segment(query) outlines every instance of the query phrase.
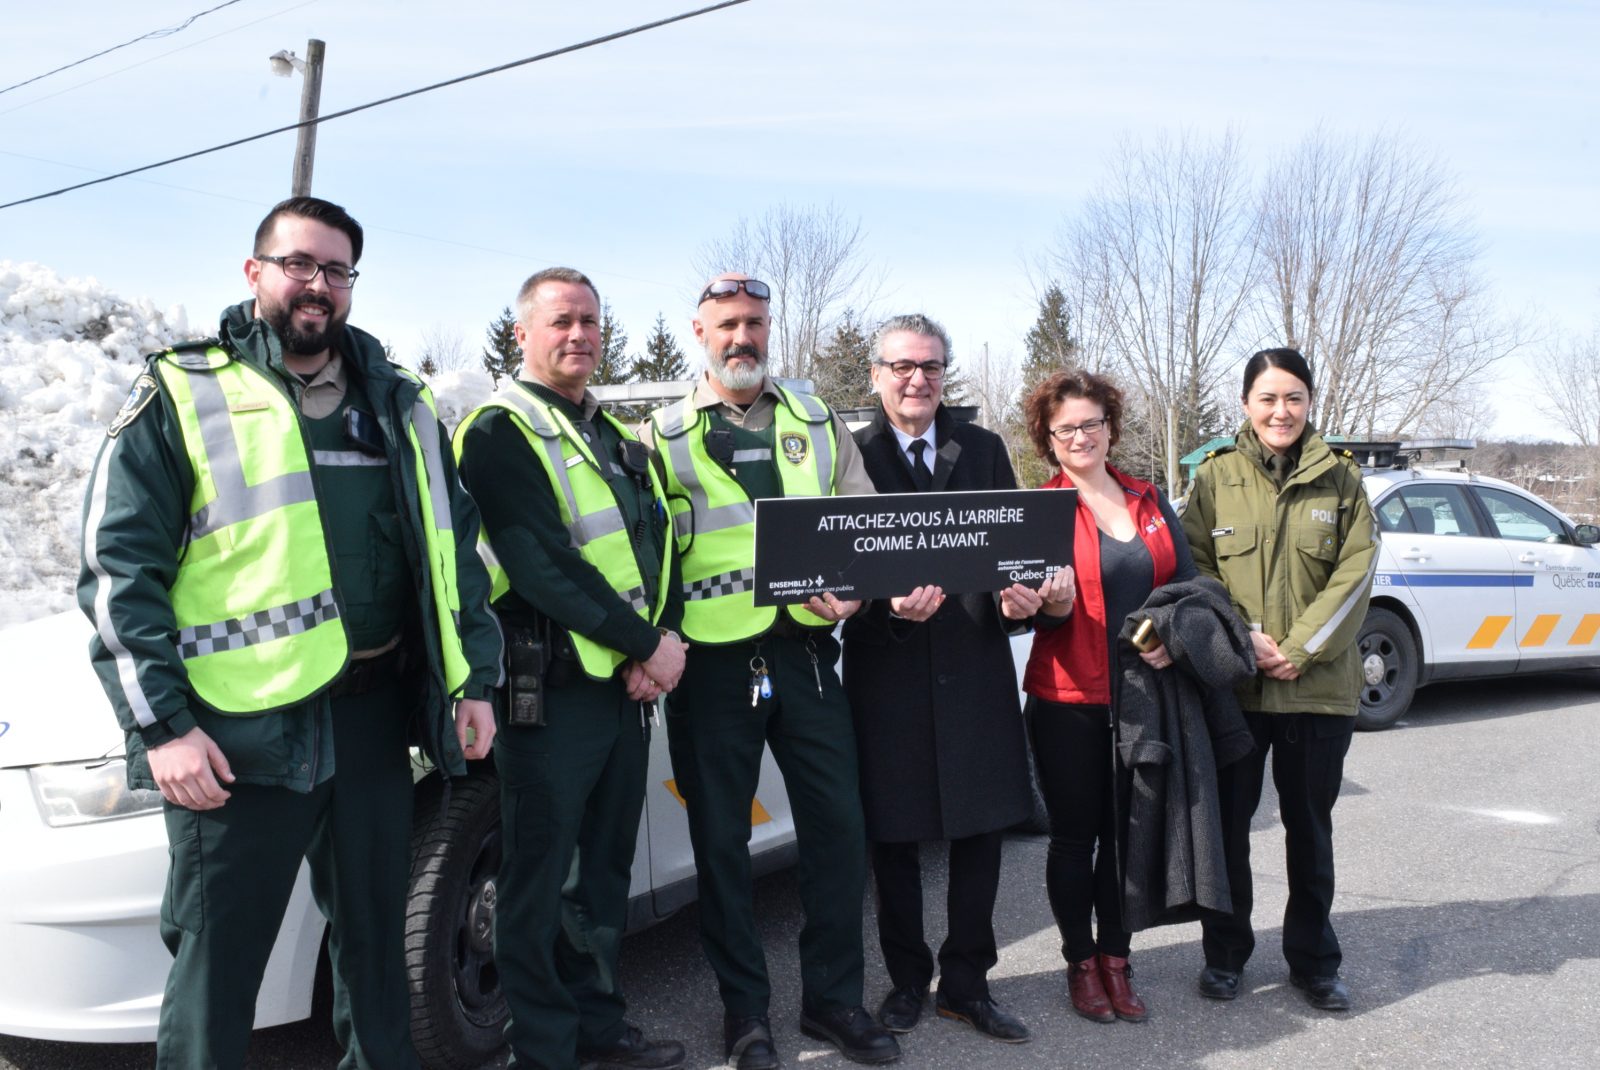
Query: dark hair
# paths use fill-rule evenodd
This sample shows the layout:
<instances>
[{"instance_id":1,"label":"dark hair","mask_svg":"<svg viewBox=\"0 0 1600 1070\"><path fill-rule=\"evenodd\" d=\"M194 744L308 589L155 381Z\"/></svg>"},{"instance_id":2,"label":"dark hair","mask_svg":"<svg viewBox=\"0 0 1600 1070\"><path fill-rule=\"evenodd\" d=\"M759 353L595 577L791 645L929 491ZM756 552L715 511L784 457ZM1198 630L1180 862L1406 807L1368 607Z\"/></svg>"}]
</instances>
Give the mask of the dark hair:
<instances>
[{"instance_id":1,"label":"dark hair","mask_svg":"<svg viewBox=\"0 0 1600 1070\"><path fill-rule=\"evenodd\" d=\"M349 237L352 248L352 268L359 262L363 249L363 228L340 206L316 197L302 196L283 200L271 209L257 229L254 240L253 255L258 257L264 253L266 245L273 235L278 217L286 215L306 218L340 230Z\"/></svg>"},{"instance_id":2,"label":"dark hair","mask_svg":"<svg viewBox=\"0 0 1600 1070\"><path fill-rule=\"evenodd\" d=\"M544 269L535 273L526 279L519 290L516 301L517 319L521 322L531 310L533 306L537 289L545 283L556 282L586 286L594 294L597 305L601 303L597 288L590 278L575 269L557 266Z\"/></svg>"},{"instance_id":3,"label":"dark hair","mask_svg":"<svg viewBox=\"0 0 1600 1070\"><path fill-rule=\"evenodd\" d=\"M1123 401L1121 392L1109 379L1081 370L1060 370L1040 382L1024 401L1024 412L1027 431L1039 457L1048 462L1054 461L1049 423L1056 408L1068 398L1084 398L1101 406L1108 425L1110 446L1116 445L1120 438Z\"/></svg>"},{"instance_id":4,"label":"dark hair","mask_svg":"<svg viewBox=\"0 0 1600 1070\"><path fill-rule=\"evenodd\" d=\"M1268 368L1277 368L1295 376L1306 386L1308 398L1314 389L1312 372L1306 358L1296 349L1284 347L1261 350L1253 354L1245 364L1241 399L1248 399L1249 392L1255 380Z\"/></svg>"}]
</instances>

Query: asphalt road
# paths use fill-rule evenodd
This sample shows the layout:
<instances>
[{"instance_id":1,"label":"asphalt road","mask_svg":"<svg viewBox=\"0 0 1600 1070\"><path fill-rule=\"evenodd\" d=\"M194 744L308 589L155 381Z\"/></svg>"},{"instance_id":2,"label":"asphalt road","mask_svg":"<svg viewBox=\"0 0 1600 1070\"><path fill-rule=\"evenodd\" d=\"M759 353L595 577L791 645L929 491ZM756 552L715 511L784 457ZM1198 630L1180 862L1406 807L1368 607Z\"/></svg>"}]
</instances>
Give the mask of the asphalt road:
<instances>
[{"instance_id":1,"label":"asphalt road","mask_svg":"<svg viewBox=\"0 0 1600 1070\"><path fill-rule=\"evenodd\" d=\"M1594 1067L1600 1056L1600 673L1436 686L1422 691L1405 722L1389 732L1356 735L1336 816L1339 887L1335 915L1355 1007L1342 1015L1313 1011L1288 984L1278 945L1284 885L1281 839L1270 788L1255 825L1258 949L1244 977L1247 991L1232 1005L1203 1000L1192 987L1201 963L1197 925L1135 935L1132 963L1153 1018L1143 1025L1090 1023L1070 1013L1056 932L1043 891L1044 839L1019 836L1008 841L996 927L1003 949L991 982L996 997L1029 1023L1035 1039L1023 1046L1001 1046L953 1023L929 1018L904 1040L906 1070L982 1067L1052 1068L1096 1063L1125 1070L1144 1068L1351 1068ZM682 1039L695 1069L720 1066L720 1013L713 979L698 947L693 908L627 942L623 965L635 1019L653 1033ZM823 1068L851 1065L799 1032L795 938L802 920L792 874L763 880L756 892L775 986L773 1023L786 1065ZM59 1045L0 1036L0 1070L115 1070L153 1065L151 1045ZM262 1068L329 1068L339 1058L326 1022L308 1022L257 1033L250 1066ZM887 989L868 917L868 1001L874 1006ZM928 850L930 907L943 902L942 851ZM929 930L943 929L935 908Z\"/></svg>"}]
</instances>

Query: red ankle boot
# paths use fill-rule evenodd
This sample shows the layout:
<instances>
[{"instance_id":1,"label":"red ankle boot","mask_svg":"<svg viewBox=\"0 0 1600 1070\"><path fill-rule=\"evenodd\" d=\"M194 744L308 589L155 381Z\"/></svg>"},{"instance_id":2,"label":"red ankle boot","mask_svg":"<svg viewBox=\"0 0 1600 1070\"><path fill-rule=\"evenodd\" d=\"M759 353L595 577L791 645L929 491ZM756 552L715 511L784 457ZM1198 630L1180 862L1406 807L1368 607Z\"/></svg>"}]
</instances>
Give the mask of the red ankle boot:
<instances>
[{"instance_id":1,"label":"red ankle boot","mask_svg":"<svg viewBox=\"0 0 1600 1070\"><path fill-rule=\"evenodd\" d=\"M1106 992L1097 959L1092 957L1081 962L1069 963L1068 970L1069 994L1074 1010L1080 1015L1093 1021L1104 1023L1114 1022L1116 1015Z\"/></svg>"},{"instance_id":2,"label":"red ankle boot","mask_svg":"<svg viewBox=\"0 0 1600 1070\"><path fill-rule=\"evenodd\" d=\"M1127 957L1110 957L1102 953L1097 956L1100 976L1105 994L1116 1018L1132 1022L1143 1022L1148 1016L1148 1011L1144 1003L1133 989L1131 982L1132 972Z\"/></svg>"}]
</instances>

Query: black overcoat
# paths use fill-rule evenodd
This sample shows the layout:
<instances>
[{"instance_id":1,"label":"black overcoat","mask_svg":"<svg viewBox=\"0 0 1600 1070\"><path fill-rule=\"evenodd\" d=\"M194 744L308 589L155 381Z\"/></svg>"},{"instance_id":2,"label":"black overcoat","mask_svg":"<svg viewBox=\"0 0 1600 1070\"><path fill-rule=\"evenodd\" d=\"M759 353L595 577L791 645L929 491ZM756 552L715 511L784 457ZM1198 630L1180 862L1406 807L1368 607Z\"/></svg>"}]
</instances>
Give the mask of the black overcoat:
<instances>
[{"instance_id":1,"label":"black overcoat","mask_svg":"<svg viewBox=\"0 0 1600 1070\"><path fill-rule=\"evenodd\" d=\"M993 593L950 596L931 620L919 623L891 619L888 600L878 600L844 624L844 681L854 714L868 839L882 843L958 839L1013 826L1033 814L1024 730L1007 627ZM975 425L956 422L941 405L935 419L934 491L1015 489L1015 480L1004 445L997 435ZM854 433L868 473L879 493L914 493L911 472L881 408L872 424Z\"/></svg>"}]
</instances>

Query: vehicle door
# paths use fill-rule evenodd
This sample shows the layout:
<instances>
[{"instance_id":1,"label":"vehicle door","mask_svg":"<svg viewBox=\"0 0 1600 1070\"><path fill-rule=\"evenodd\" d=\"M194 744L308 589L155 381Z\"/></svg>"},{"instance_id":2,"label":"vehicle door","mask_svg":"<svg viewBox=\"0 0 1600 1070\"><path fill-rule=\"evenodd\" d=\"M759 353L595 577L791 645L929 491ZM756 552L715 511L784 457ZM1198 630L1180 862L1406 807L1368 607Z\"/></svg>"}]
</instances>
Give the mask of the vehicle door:
<instances>
[{"instance_id":1,"label":"vehicle door","mask_svg":"<svg viewBox=\"0 0 1600 1070\"><path fill-rule=\"evenodd\" d=\"M1477 485L1471 489L1509 552L1518 582L1516 589L1516 628L1521 668L1556 668L1560 664L1576 664L1600 656L1600 554L1595 547L1575 545L1568 526L1556 513L1531 497L1507 488Z\"/></svg>"},{"instance_id":2,"label":"vehicle door","mask_svg":"<svg viewBox=\"0 0 1600 1070\"><path fill-rule=\"evenodd\" d=\"M1423 617L1431 647L1423 651L1432 678L1511 671L1517 664L1514 585L1518 582L1508 551L1480 522L1461 483L1440 481L1403 483L1375 506L1385 551L1375 582L1375 594L1385 585L1408 589Z\"/></svg>"}]
</instances>

